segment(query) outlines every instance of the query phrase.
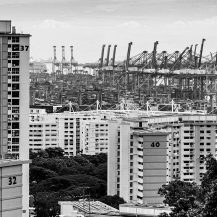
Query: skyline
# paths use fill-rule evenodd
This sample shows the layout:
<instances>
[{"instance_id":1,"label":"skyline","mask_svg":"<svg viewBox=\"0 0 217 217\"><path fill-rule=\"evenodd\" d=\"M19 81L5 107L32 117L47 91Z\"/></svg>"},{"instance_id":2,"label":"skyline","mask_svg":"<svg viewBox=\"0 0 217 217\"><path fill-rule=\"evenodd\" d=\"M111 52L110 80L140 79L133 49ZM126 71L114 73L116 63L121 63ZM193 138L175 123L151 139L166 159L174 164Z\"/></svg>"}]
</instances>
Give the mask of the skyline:
<instances>
[{"instance_id":1,"label":"skyline","mask_svg":"<svg viewBox=\"0 0 217 217\"><path fill-rule=\"evenodd\" d=\"M128 43L132 41L133 43L131 56L133 56L145 50L152 51L154 42L159 41L158 52L165 50L172 52L178 50L182 51L187 46L194 44L200 44L202 39L205 38L204 54L208 54L217 50L217 43L215 39L217 36L217 32L213 31L217 28L217 17L215 13L217 6L217 2L214 0L207 1L203 0L121 0L85 0L81 1L77 0L9 0L1 0L0 5L1 19L10 19L17 28L17 32L29 33L32 35L31 42L31 56L35 59L47 59L53 57L53 45L57 45L57 57L61 60L61 46L66 45L66 58L69 59L69 45L74 45L74 56L76 61L81 62L96 62L100 57L102 44L117 44L117 56L116 60L123 60L126 56Z\"/></svg>"}]
</instances>

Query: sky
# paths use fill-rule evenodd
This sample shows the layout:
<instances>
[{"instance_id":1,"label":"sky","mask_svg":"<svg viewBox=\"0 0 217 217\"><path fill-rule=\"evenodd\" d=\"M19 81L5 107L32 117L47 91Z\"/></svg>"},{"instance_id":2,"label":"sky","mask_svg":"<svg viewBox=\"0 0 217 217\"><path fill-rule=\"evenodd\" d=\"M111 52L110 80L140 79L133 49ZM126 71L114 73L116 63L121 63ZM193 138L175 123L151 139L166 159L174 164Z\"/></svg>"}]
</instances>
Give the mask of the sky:
<instances>
[{"instance_id":1,"label":"sky","mask_svg":"<svg viewBox=\"0 0 217 217\"><path fill-rule=\"evenodd\" d=\"M207 54L217 51L217 0L0 0L0 19L5 20L12 20L12 25L16 26L18 32L29 33L32 35L31 40L31 56L35 59L48 59L53 57L53 45L57 45L57 58L61 61L61 45L66 46L66 59L70 59L70 45L74 46L74 59L80 63L95 62L100 58L102 45L113 45L117 44L117 60L123 60L127 54L127 47L129 42L133 41L131 56L138 54L145 50L152 52L154 42L159 40L158 51L165 50L172 53L177 50L182 51L186 47L192 44L201 44L202 38L206 39L203 51Z\"/></svg>"}]
</instances>

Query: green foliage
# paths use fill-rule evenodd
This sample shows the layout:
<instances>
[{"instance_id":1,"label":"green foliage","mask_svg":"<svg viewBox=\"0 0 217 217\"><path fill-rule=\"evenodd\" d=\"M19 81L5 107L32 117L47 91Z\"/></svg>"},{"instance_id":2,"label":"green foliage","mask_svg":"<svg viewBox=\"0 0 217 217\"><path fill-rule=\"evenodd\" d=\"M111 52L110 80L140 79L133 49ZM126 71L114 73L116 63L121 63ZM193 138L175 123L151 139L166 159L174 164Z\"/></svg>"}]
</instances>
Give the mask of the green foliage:
<instances>
[{"instance_id":1,"label":"green foliage","mask_svg":"<svg viewBox=\"0 0 217 217\"><path fill-rule=\"evenodd\" d=\"M64 156L64 150L58 147L54 147L56 148L48 148L44 150L48 153L48 157L51 158L60 158Z\"/></svg>"},{"instance_id":2,"label":"green foliage","mask_svg":"<svg viewBox=\"0 0 217 217\"><path fill-rule=\"evenodd\" d=\"M58 174L53 171L45 168L32 165L30 165L30 183L34 182L38 183L43 180L45 180L49 178L57 176L57 175Z\"/></svg>"},{"instance_id":3,"label":"green foliage","mask_svg":"<svg viewBox=\"0 0 217 217\"><path fill-rule=\"evenodd\" d=\"M164 212L160 214L159 213L158 217L168 217L170 216L166 213Z\"/></svg>"},{"instance_id":4,"label":"green foliage","mask_svg":"<svg viewBox=\"0 0 217 217\"><path fill-rule=\"evenodd\" d=\"M204 195L205 195L209 192L210 192L212 185L212 181L213 183L216 179L217 181L217 162L210 154L206 159L206 164L207 172L204 174L201 185L202 189L202 197L200 198L205 198Z\"/></svg>"},{"instance_id":5,"label":"green foliage","mask_svg":"<svg viewBox=\"0 0 217 217\"><path fill-rule=\"evenodd\" d=\"M59 208L58 201L65 200L74 200L88 196L93 199L99 199L106 195L107 163L107 157L105 154L101 154L94 156L83 155L69 158L62 155L62 149L47 149L38 153L30 152L32 163L30 167L30 194L34 196L34 204L37 217L51 217L56 216L59 212Z\"/></svg>"},{"instance_id":6,"label":"green foliage","mask_svg":"<svg viewBox=\"0 0 217 217\"><path fill-rule=\"evenodd\" d=\"M122 198L117 195L113 195L115 196L104 196L99 199L99 201L100 201L104 203L117 209L119 209L119 205L122 204L126 203L123 198Z\"/></svg>"},{"instance_id":7,"label":"green foliage","mask_svg":"<svg viewBox=\"0 0 217 217\"><path fill-rule=\"evenodd\" d=\"M174 207L170 215L164 214L159 215L159 217L196 217L194 216L201 217L210 217L217 216L217 160L210 155L205 159L206 163L206 167L207 171L204 175L202 181L201 186L197 186L195 183L191 183L185 182L178 180L171 182L167 185L163 185L159 192L163 196L165 196L165 203L169 205Z\"/></svg>"},{"instance_id":8,"label":"green foliage","mask_svg":"<svg viewBox=\"0 0 217 217\"><path fill-rule=\"evenodd\" d=\"M164 185L160 188L158 193L162 196L166 197L165 198L164 203L168 204L170 206L176 206L180 198L188 198L197 195L199 191L199 187L194 183L184 182L179 180L175 180L171 182L170 181L169 185Z\"/></svg>"},{"instance_id":9,"label":"green foliage","mask_svg":"<svg viewBox=\"0 0 217 217\"><path fill-rule=\"evenodd\" d=\"M98 178L102 178L100 179L107 181L107 163L103 163L101 164L97 167L96 167L94 171L94 175Z\"/></svg>"}]
</instances>

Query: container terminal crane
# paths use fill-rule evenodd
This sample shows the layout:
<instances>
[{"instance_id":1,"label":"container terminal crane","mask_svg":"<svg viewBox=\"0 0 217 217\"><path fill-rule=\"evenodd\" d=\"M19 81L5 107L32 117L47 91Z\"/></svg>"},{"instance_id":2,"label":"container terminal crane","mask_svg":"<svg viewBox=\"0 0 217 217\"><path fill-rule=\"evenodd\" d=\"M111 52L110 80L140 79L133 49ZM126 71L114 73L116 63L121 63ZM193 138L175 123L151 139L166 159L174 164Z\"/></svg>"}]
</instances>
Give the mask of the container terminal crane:
<instances>
[{"instance_id":1,"label":"container terminal crane","mask_svg":"<svg viewBox=\"0 0 217 217\"><path fill-rule=\"evenodd\" d=\"M167 102L174 98L176 102L189 100L200 103L207 102L211 108L216 105L217 99L217 53L211 53L207 56L203 56L203 51L205 40L203 38L198 51L198 44L187 47L181 51L176 51L170 54L166 51L158 52L159 41L155 41L152 52L144 51L131 57L132 41L128 45L126 59L122 61L116 61L117 44L113 46L113 52L111 60L110 58L111 45L107 45L107 54L104 60L106 45L102 45L101 57L96 63L84 64L79 64L74 60L73 53L73 46L71 46L71 57L70 61L66 61L65 54L65 47L62 45L62 61L58 61L56 57L56 46L53 47L54 51L54 56L52 61L52 73L57 77L64 74L64 68L70 74L87 74L86 68L92 68L94 72L92 78L87 80L86 87L87 90L96 94L101 103L106 100L106 95L118 102L121 97L130 97L139 102L145 102L150 99L157 99L163 102ZM81 91L78 98L81 98L85 91ZM91 91L90 86L94 86ZM81 66L81 70L77 69Z\"/></svg>"}]
</instances>

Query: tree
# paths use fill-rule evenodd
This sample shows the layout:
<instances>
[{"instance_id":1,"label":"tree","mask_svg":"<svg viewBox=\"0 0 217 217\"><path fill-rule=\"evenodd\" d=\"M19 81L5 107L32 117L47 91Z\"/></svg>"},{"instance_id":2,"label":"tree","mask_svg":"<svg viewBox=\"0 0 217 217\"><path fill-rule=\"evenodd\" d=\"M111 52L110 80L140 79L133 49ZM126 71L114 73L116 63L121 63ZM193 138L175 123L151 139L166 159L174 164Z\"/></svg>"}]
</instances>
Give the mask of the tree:
<instances>
[{"instance_id":1,"label":"tree","mask_svg":"<svg viewBox=\"0 0 217 217\"><path fill-rule=\"evenodd\" d=\"M210 191L206 194L205 203L203 209L203 216L206 217L210 217L217 216L217 179L211 184Z\"/></svg>"},{"instance_id":2,"label":"tree","mask_svg":"<svg viewBox=\"0 0 217 217\"><path fill-rule=\"evenodd\" d=\"M99 199L99 201L100 201L104 203L117 209L119 209L119 205L122 204L126 203L123 198L122 198L117 195L113 195L115 196L104 196Z\"/></svg>"},{"instance_id":3,"label":"tree","mask_svg":"<svg viewBox=\"0 0 217 217\"><path fill-rule=\"evenodd\" d=\"M31 169L30 167L30 183L34 182L38 183L49 178L57 176L58 174L51 170L45 168L32 165L30 165Z\"/></svg>"},{"instance_id":4,"label":"tree","mask_svg":"<svg viewBox=\"0 0 217 217\"><path fill-rule=\"evenodd\" d=\"M186 182L178 180L174 180L167 185L164 185L160 188L158 193L162 196L166 197L165 198L164 203L168 204L170 206L176 206L180 198L187 198L191 197L195 198L199 193L199 187L194 183Z\"/></svg>"},{"instance_id":5,"label":"tree","mask_svg":"<svg viewBox=\"0 0 217 217\"><path fill-rule=\"evenodd\" d=\"M102 163L104 164L99 164L99 166L95 168L94 173L94 174L96 177L104 180L107 181L107 163Z\"/></svg>"},{"instance_id":6,"label":"tree","mask_svg":"<svg viewBox=\"0 0 217 217\"><path fill-rule=\"evenodd\" d=\"M35 197L34 204L36 217L55 217L59 216L60 212L60 206L58 205L58 201L73 200L74 200L73 196L72 196L66 192L62 191L58 192L53 192L55 193L46 192L40 192L35 195Z\"/></svg>"},{"instance_id":7,"label":"tree","mask_svg":"<svg viewBox=\"0 0 217 217\"><path fill-rule=\"evenodd\" d=\"M201 184L201 193L202 193L201 198L202 200L206 197L203 196L205 195L209 192L210 192L212 187L212 183L216 181L214 180L217 180L217 160L210 155L205 158L206 164L206 168L207 170L203 177Z\"/></svg>"},{"instance_id":8,"label":"tree","mask_svg":"<svg viewBox=\"0 0 217 217\"><path fill-rule=\"evenodd\" d=\"M171 182L167 185L163 185L159 192L163 196L165 196L165 200L164 202L173 207L172 211L169 215L161 214L160 217L168 217L166 216L175 217L210 217L217 216L217 205L216 207L217 201L217 160L210 155L204 159L206 163L206 168L207 170L203 177L202 181L201 186L198 186L194 183L183 182L178 180Z\"/></svg>"},{"instance_id":9,"label":"tree","mask_svg":"<svg viewBox=\"0 0 217 217\"><path fill-rule=\"evenodd\" d=\"M44 150L48 153L49 158L62 158L64 155L64 150L63 149L59 147L54 147L56 148L48 148Z\"/></svg>"},{"instance_id":10,"label":"tree","mask_svg":"<svg viewBox=\"0 0 217 217\"><path fill-rule=\"evenodd\" d=\"M32 150L29 151L30 157L30 159L41 158L48 158L49 157L47 152L45 150L41 150L37 152L33 152Z\"/></svg>"},{"instance_id":11,"label":"tree","mask_svg":"<svg viewBox=\"0 0 217 217\"><path fill-rule=\"evenodd\" d=\"M30 151L32 162L30 169L30 193L34 198L34 205L37 217L53 217L59 215L59 208L58 201L68 200L76 200L88 195L92 199L99 199L106 195L107 185L107 154L100 154L95 156L85 155L70 157L70 158L63 156L63 150L58 148L54 149L49 148L36 153ZM117 201L113 201L108 199L108 203L117 207L117 202L118 204L123 202L116 197Z\"/></svg>"}]
</instances>

